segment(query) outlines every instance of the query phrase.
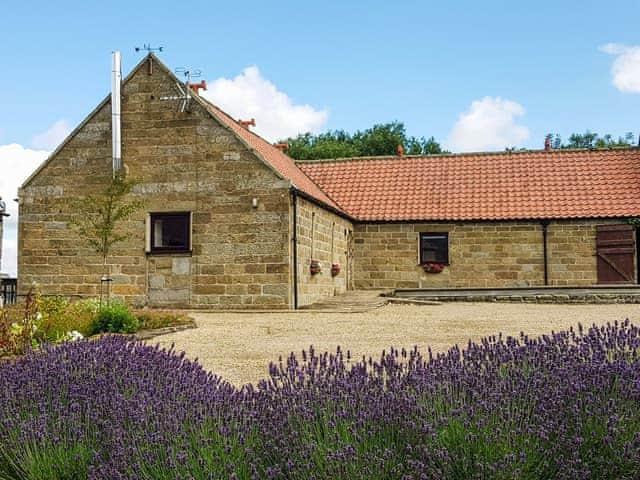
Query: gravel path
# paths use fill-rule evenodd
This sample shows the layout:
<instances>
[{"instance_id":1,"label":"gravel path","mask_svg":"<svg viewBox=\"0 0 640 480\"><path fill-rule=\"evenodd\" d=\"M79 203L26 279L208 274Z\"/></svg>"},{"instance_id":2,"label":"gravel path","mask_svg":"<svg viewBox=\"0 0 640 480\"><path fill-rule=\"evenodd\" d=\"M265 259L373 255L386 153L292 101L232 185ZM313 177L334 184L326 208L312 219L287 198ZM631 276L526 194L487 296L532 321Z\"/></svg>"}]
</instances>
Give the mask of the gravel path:
<instances>
[{"instance_id":1,"label":"gravel path","mask_svg":"<svg viewBox=\"0 0 640 480\"><path fill-rule=\"evenodd\" d=\"M628 318L640 325L640 306L631 304L597 305L550 305L495 303L446 303L437 306L389 305L363 313L329 313L308 311L273 313L193 313L198 328L161 336L149 341L167 347L174 343L178 351L185 351L189 358L197 358L203 366L237 385L256 381L267 376L269 363L293 351L298 353L312 345L319 351L335 351L337 346L350 351L356 359L363 355L376 357L389 346L410 348L416 345L425 350L428 345L435 351L444 351L454 344L464 344L470 339L477 340L483 337L501 332L508 335L518 335L522 330L530 336L568 328L579 323L587 325Z\"/></svg>"}]
</instances>

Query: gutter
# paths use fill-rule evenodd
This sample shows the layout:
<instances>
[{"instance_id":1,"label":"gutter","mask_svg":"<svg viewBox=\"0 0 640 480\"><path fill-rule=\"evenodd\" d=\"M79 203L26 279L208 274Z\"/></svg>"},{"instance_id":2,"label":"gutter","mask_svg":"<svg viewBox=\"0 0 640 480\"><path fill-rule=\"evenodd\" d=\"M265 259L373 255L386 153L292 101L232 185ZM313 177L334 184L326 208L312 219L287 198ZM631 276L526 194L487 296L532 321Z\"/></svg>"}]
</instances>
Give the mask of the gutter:
<instances>
[{"instance_id":1,"label":"gutter","mask_svg":"<svg viewBox=\"0 0 640 480\"><path fill-rule=\"evenodd\" d=\"M543 253L544 275L544 285L548 287L548 249L547 240L548 232L549 220L543 220L541 221L543 240Z\"/></svg>"},{"instance_id":2,"label":"gutter","mask_svg":"<svg viewBox=\"0 0 640 480\"><path fill-rule=\"evenodd\" d=\"M293 252L293 304L294 310L298 310L298 272L297 249L297 203L298 191L293 185L290 190L292 198L293 224L292 246Z\"/></svg>"}]
</instances>

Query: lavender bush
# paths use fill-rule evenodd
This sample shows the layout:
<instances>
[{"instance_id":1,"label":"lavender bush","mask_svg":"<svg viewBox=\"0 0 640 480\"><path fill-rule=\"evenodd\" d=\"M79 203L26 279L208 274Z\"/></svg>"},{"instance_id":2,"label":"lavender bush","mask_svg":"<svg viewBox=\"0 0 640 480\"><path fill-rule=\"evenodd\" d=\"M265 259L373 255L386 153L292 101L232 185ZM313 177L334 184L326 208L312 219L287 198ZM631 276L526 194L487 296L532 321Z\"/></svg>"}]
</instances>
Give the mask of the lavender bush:
<instances>
[{"instance_id":1,"label":"lavender bush","mask_svg":"<svg viewBox=\"0 0 640 480\"><path fill-rule=\"evenodd\" d=\"M237 389L180 355L115 336L65 344L0 365L0 478L17 479L341 479L550 479L632 479L640 477L640 331L626 322L588 329L555 333L535 339L494 337L437 355L392 349L376 361L351 359L349 353L318 354L311 349L299 358L293 355L272 366L269 380Z\"/></svg>"}]
</instances>

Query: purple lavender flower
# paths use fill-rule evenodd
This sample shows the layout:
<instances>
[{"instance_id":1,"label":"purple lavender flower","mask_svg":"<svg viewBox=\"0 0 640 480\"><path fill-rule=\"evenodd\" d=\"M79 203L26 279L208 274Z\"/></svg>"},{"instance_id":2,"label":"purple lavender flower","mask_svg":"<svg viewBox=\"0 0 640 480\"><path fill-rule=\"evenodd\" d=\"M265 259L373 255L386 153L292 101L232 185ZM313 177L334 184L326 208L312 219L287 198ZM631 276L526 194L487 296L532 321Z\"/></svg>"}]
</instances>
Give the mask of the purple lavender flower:
<instances>
[{"instance_id":1,"label":"purple lavender flower","mask_svg":"<svg viewBox=\"0 0 640 480\"><path fill-rule=\"evenodd\" d=\"M93 341L80 341L49 348L0 365L0 477L43 479L84 478L93 479L312 479L559 478L639 479L640 475L640 330L627 321L599 327L556 332L538 338L494 336L444 353L422 356L418 349L389 349L378 359L354 360L349 352L317 353L312 347L299 358L292 354L270 367L270 377L256 386L235 387L178 354L118 337L106 337Z\"/></svg>"}]
</instances>

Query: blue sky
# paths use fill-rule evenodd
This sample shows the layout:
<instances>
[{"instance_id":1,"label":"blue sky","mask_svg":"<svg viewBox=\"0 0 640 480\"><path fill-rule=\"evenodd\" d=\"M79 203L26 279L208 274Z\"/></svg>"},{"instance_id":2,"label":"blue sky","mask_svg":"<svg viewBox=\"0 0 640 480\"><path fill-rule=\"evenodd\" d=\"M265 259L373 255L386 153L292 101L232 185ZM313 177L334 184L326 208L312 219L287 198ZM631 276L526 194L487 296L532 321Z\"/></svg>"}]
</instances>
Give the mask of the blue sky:
<instances>
[{"instance_id":1,"label":"blue sky","mask_svg":"<svg viewBox=\"0 0 640 480\"><path fill-rule=\"evenodd\" d=\"M190 2L188 11L177 2L85 2L15 2L3 9L0 48L4 74L0 78L0 142L28 145L34 136L62 118L75 126L109 90L109 51L121 49L125 73L141 58L132 48L145 42L166 46L162 59L171 67L184 66L201 69L207 79L235 77L247 66L257 65L262 75L297 102L328 110L327 128L357 129L393 119L404 120L411 135L432 135L444 142L460 113L468 109L471 102L486 96L507 98L520 104L527 111L519 121L530 129L530 139L521 146L540 147L544 134L550 131L566 134L587 128L619 134L640 129L637 119L640 95L624 94L612 87L610 69L613 58L597 48L611 42L632 45L639 44L635 1L545 1L525 2L499 1L435 2L245 2Z\"/></svg>"},{"instance_id":2,"label":"blue sky","mask_svg":"<svg viewBox=\"0 0 640 480\"><path fill-rule=\"evenodd\" d=\"M34 165L109 92L110 51L121 49L125 74L142 58L133 48L147 42L167 48L160 56L168 66L198 68L213 88L207 94L236 117L256 115L258 131L271 139L296 130L361 129L382 122L401 120L411 135L432 136L453 150L501 149L507 146L542 148L545 133L567 134L588 129L616 135L640 131L640 48L640 34L637 27L637 1L489 1L416 2L363 1L283 2L199 2L127 1L91 2L85 1L12 2L2 7L0 32L0 195L12 199L17 185ZM618 58L616 77L611 70ZM7 247L14 248L9 237Z\"/></svg>"}]
</instances>

